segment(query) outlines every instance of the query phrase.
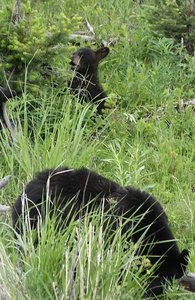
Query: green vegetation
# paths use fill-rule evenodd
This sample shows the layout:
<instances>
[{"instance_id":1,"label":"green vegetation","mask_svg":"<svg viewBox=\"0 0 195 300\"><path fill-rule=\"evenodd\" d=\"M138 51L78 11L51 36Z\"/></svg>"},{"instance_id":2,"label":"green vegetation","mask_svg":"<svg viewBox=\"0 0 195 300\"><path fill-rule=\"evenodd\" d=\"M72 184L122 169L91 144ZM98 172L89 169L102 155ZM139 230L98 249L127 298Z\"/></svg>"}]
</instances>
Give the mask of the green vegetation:
<instances>
[{"instance_id":1,"label":"green vegetation","mask_svg":"<svg viewBox=\"0 0 195 300\"><path fill-rule=\"evenodd\" d=\"M152 1L148 6L148 10L147 17L149 17L149 21L153 24L154 34L164 34L168 37L172 37L178 42L182 41L184 44L188 52L193 55L195 48L194 50L195 35L194 31L195 27L195 5L194 1L186 0L182 1L178 0L169 1L171 0L166 0L164 1Z\"/></svg>"},{"instance_id":2,"label":"green vegetation","mask_svg":"<svg viewBox=\"0 0 195 300\"><path fill-rule=\"evenodd\" d=\"M8 185L0 192L0 203L11 205L21 192L23 187L37 172L45 168L63 165L75 168L85 166L124 185L132 185L149 191L161 201L168 215L175 235L181 248L189 248L191 253L189 270L195 271L195 240L194 217L195 201L194 197L195 181L195 117L191 107L181 108L182 101L194 98L195 58L189 54L181 40L168 37L163 31L151 26L148 7L155 6L157 1L145 1L141 7L134 1L125 0L121 1L43 0L39 1L23 1L25 12L30 2L30 12L33 22L26 37L27 42L21 38L22 48L12 39L12 45L17 53L21 70L18 76L11 77L8 63L12 68L16 58L9 46L4 53L0 40L1 84L8 83L17 87L22 95L8 103L9 115L17 124L18 133L16 145L11 146L9 142L9 132L5 129L0 132L0 178L11 173L12 178ZM109 249L103 245L101 227L98 222L102 215L95 216L91 224L87 217L81 225L73 221L66 231L56 235L52 220L43 228L42 241L36 250L32 247L32 235L23 240L14 241L9 214L0 216L0 289L5 295L5 299L68 299L72 290L76 300L105 299L110 300L143 299L145 277L141 275L136 263L144 260L135 256L134 249L135 245L125 245L119 231ZM102 40L106 41L117 38L117 44L110 46L111 52L100 66L100 81L109 95L108 103L116 103L116 108L106 111L104 120L97 118L95 125L92 119L95 108L85 103L81 104L66 90L68 78L71 78L68 60L75 48L68 40L68 34L77 29L83 30L84 22L77 15L86 18L93 27L97 37L97 44L91 47L100 46ZM7 34L7 27L18 42L20 34L2 13L7 6L12 13L15 1L2 1L0 8L0 19L3 26L0 30L0 35ZM167 289L164 299L194 299L194 295L179 288L176 282ZM61 43L60 37L63 36L63 46L56 53L50 52L45 62L46 51L50 51L49 42L44 34L52 25L57 37L51 41L51 50ZM47 78L41 77L39 69L43 59L44 64L50 62L55 73ZM78 247L80 251L78 259L78 274L72 288L72 270ZM28 44L34 35L31 30L33 26L39 26L36 32L39 42ZM117 278L122 266L124 269L124 277L120 285ZM69 22L62 26L60 12ZM181 109L175 110L175 104L179 105ZM32 81L38 89L32 89ZM53 82L59 79L58 87ZM32 80L31 76L35 71L36 75ZM87 45L81 42L81 46Z\"/></svg>"},{"instance_id":3,"label":"green vegetation","mask_svg":"<svg viewBox=\"0 0 195 300\"><path fill-rule=\"evenodd\" d=\"M16 1L11 1L10 6L4 3L0 12L0 18L2 25L0 31L1 40L0 45L0 52L1 54L0 65L2 72L0 72L1 77L0 82L3 82L3 73L9 77L13 87L13 85L18 88L20 80L25 81L31 91L39 91L40 87L43 83L43 80L40 80L40 72L45 73L46 71L43 66L50 64L62 55L68 47L67 46L68 35L79 28L81 25L81 18L76 15L69 18L58 8L52 12L45 10L45 5L40 7L28 0L18 1L19 5L16 5Z\"/></svg>"}]
</instances>

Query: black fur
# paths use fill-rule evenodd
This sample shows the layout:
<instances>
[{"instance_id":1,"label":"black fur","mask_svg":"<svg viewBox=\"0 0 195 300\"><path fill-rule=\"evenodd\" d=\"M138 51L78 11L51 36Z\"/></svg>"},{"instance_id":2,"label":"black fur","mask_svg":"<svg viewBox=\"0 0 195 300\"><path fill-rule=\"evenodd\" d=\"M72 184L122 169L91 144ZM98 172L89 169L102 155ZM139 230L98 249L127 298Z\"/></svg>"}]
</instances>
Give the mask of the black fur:
<instances>
[{"instance_id":1,"label":"black fur","mask_svg":"<svg viewBox=\"0 0 195 300\"><path fill-rule=\"evenodd\" d=\"M54 205L63 210L62 219L68 223L70 219L74 217L79 218L81 209L93 199L97 207L104 205L104 211L110 210L111 205L110 199L115 199L115 204L113 214L113 219L116 220L120 217L126 222L123 228L124 233L128 231L132 226L132 216L137 217L133 225L134 227L137 221L135 233L131 238L135 244L142 236L142 241L138 252L143 255L150 255L151 264L160 263L155 273L156 278L149 283L147 295L160 295L163 291L163 284L166 279L180 278L184 274L188 261L188 250L180 251L175 240L168 223L168 218L161 205L155 198L146 192L132 187L123 187L116 183L103 177L96 173L84 168L79 169L60 168L42 171L30 182L26 186L24 192L30 200L27 207L31 208L29 213L32 227L36 227L38 220L38 211L44 219L45 212L43 208L43 199L45 199L49 188L50 202L51 211ZM22 211L22 195L20 195L13 206L12 214L13 225L18 233L22 233L21 219ZM117 226L117 221L109 223L114 227ZM89 204L88 211L92 210L94 206ZM67 206L66 205L70 199L74 199ZM36 208L32 206L35 204Z\"/></svg>"},{"instance_id":2,"label":"black fur","mask_svg":"<svg viewBox=\"0 0 195 300\"><path fill-rule=\"evenodd\" d=\"M100 84L98 77L98 65L101 60L109 54L109 48L105 47L96 50L92 50L89 46L85 48L81 48L76 51L73 55L70 63L72 68L75 72L75 75L71 81L70 80L69 87L71 92L79 94L80 100L87 100L95 103L98 105L97 108L98 114L102 115L102 110L105 106L105 99L107 95Z\"/></svg>"}]
</instances>

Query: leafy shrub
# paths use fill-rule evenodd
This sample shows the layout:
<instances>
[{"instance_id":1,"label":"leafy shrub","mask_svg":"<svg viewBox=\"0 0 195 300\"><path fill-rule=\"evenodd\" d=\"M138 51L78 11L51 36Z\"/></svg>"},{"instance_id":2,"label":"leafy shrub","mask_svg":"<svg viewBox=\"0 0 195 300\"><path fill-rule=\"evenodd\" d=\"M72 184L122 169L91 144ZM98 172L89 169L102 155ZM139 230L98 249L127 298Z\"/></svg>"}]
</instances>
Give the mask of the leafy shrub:
<instances>
[{"instance_id":1,"label":"leafy shrub","mask_svg":"<svg viewBox=\"0 0 195 300\"><path fill-rule=\"evenodd\" d=\"M178 42L184 41L183 42L187 50L190 54L194 54L195 32L195 6L194 1L186 0L182 1L178 0L166 0L162 1L154 1L148 8L147 16L149 21L152 25L153 30L155 34L163 34L164 36L174 38Z\"/></svg>"},{"instance_id":2,"label":"leafy shrub","mask_svg":"<svg viewBox=\"0 0 195 300\"><path fill-rule=\"evenodd\" d=\"M44 64L52 63L57 57L69 47L67 43L69 34L80 26L81 18L76 15L69 19L62 11L51 16L45 14L44 10L40 12L36 8L33 8L33 4L28 0L24 0L19 9L19 15L18 17L15 11L17 10L11 8L11 6L3 6L0 10L0 20L1 24L0 33L1 38L0 43L0 66L1 70L0 74L0 78L3 78L3 71L7 78L11 77L11 81L15 81L19 79L28 83L37 83L40 79L40 66ZM28 79L25 77L28 73Z\"/></svg>"}]
</instances>

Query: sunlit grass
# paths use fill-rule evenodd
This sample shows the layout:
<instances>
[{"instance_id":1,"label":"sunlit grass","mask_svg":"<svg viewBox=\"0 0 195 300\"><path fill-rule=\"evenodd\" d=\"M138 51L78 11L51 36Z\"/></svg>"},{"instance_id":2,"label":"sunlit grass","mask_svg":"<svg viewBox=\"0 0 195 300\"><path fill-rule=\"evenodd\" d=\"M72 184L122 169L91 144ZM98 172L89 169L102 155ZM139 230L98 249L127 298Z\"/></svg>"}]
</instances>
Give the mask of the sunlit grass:
<instances>
[{"instance_id":1,"label":"sunlit grass","mask_svg":"<svg viewBox=\"0 0 195 300\"><path fill-rule=\"evenodd\" d=\"M40 95L31 95L28 91L27 83L21 83L22 96L9 101L7 106L9 115L17 125L16 143L12 146L8 130L0 130L0 178L11 173L12 178L6 187L0 191L0 203L12 205L22 190L24 185L41 169L59 166L78 167L85 166L123 185L132 185L149 191L159 199L168 214L171 226L181 248L189 248L191 256L189 267L190 271L195 271L194 195L195 141L195 117L191 108L176 110L173 105L194 97L193 79L194 75L194 58L189 58L179 45L174 45L172 40L164 38L156 40L150 31L149 25L141 17L144 12L144 5L141 9L134 1L101 1L95 2L79 0L75 2L62 0L58 1L34 1L35 6L50 16L58 10L64 10L69 16L77 14L87 18L96 32L98 45L92 45L93 49L98 47L102 40L108 41L113 38L117 38L116 46L110 46L110 54L100 66L100 81L110 97L109 101L116 108L107 112L104 121L100 118L93 122L96 107L85 103L81 104L63 89L67 84L57 88L47 83L42 87ZM6 299L67 299L72 295L77 299L121 299L143 299L143 284L147 278L141 277L132 245L128 253L124 251L125 243L118 230L112 246L105 248L101 229L97 225L99 221L96 215L92 224L86 218L80 231L79 222L72 222L65 232L56 233L52 222L43 228L41 241L36 250L30 238L14 240L11 225L10 214L1 215L0 242L0 288ZM193 295L182 291L175 282L167 291L164 299L193 299ZM56 66L62 69L70 68L66 64L68 57L59 57ZM78 273L73 283L72 271L75 258L77 261ZM123 283L118 283L118 275L125 264L125 273ZM7 5L15 1L4 1L1 5ZM69 70L65 77L65 81L71 76Z\"/></svg>"}]
</instances>

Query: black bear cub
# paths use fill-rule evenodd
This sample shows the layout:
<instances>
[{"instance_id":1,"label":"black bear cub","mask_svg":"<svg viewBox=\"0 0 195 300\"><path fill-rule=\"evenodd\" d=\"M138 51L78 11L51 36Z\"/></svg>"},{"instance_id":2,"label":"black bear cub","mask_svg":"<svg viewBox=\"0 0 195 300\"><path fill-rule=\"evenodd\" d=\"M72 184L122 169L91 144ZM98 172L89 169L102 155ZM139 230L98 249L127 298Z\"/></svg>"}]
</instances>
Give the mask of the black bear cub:
<instances>
[{"instance_id":1,"label":"black bear cub","mask_svg":"<svg viewBox=\"0 0 195 300\"><path fill-rule=\"evenodd\" d=\"M62 218L67 226L71 218L79 218L81 213L92 212L95 207L104 207L104 213L111 211L114 219L106 226L112 226L112 230L116 229L119 219L124 221L123 233L127 233L132 227L135 228L135 233L131 236L131 240L135 243L141 240L138 254L150 256L149 257L152 264L159 263L155 273L155 278L148 283L147 296L154 295L160 295L163 291L163 285L167 279L179 278L183 276L188 262L188 251L184 250L180 252L169 225L167 216L160 203L152 196L146 192L134 188L130 186L124 187L96 173L85 168L78 169L62 168L44 170L37 174L35 178L26 185L24 192L18 198L12 208L12 214L13 226L18 233L22 234L22 223L24 207L28 207L31 228L36 228L40 214L44 220L45 212L45 202L48 194L49 194L50 208L51 213L55 206L62 211ZM115 203L113 210L112 208L113 198ZM90 201L94 199L93 203ZM86 203L88 205L86 210Z\"/></svg>"},{"instance_id":2,"label":"black bear cub","mask_svg":"<svg viewBox=\"0 0 195 300\"><path fill-rule=\"evenodd\" d=\"M71 67L75 72L73 79L69 83L69 87L71 92L78 94L81 100L87 100L93 102L97 104L97 110L98 114L102 115L102 111L105 106L105 99L107 95L100 84L98 77L98 66L100 61L107 56L109 52L109 48L105 47L100 48L96 50L92 50L89 46L85 48L81 48L76 51L73 55L70 63Z\"/></svg>"}]
</instances>

